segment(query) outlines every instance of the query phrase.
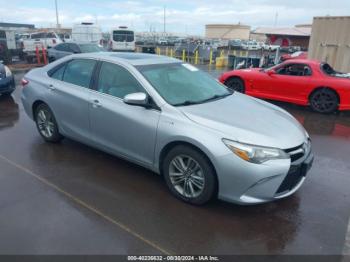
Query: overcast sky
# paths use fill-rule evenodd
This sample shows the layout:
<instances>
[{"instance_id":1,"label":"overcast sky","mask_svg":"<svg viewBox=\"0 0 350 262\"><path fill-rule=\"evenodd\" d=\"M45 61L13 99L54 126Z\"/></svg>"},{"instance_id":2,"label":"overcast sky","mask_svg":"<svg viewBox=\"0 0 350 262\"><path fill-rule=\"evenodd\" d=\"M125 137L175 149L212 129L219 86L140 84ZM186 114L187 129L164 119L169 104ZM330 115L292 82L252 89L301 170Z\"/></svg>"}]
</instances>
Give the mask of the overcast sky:
<instances>
[{"instance_id":1,"label":"overcast sky","mask_svg":"<svg viewBox=\"0 0 350 262\"><path fill-rule=\"evenodd\" d=\"M261 26L274 26L276 13L278 13L277 26L290 26L303 23L312 23L312 16L337 15L350 15L350 0L251 0L149 0L131 0L127 1L117 0L58 0L60 24L70 27L75 23L85 21L98 22L105 32L114 26L126 25L132 27L137 31L149 31L151 27L157 31L163 31L163 9L166 5L167 31L192 34L204 34L205 23L241 23L250 25L254 28ZM56 24L54 0L1 0L0 9L0 21L5 22L32 23L39 27L53 26Z\"/></svg>"}]
</instances>

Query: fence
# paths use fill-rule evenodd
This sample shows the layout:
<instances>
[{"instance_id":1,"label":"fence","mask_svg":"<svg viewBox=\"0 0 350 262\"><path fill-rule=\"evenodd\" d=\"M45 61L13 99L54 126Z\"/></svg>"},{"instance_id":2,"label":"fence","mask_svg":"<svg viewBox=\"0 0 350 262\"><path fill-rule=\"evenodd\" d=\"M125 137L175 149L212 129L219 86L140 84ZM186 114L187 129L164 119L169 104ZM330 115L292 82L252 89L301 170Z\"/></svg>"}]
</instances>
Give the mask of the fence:
<instances>
[{"instance_id":1,"label":"fence","mask_svg":"<svg viewBox=\"0 0 350 262\"><path fill-rule=\"evenodd\" d=\"M221 64L216 62L219 60L227 60L230 55L240 57L248 57L248 50L227 50L223 49L217 51L213 49L210 49L209 56L201 56L198 47L194 52L190 52L185 49L179 50L175 48L171 48L167 47L164 48L156 47L155 51L157 55L162 55L171 57L176 58L185 62L191 63L196 65L201 64Z\"/></svg>"}]
</instances>

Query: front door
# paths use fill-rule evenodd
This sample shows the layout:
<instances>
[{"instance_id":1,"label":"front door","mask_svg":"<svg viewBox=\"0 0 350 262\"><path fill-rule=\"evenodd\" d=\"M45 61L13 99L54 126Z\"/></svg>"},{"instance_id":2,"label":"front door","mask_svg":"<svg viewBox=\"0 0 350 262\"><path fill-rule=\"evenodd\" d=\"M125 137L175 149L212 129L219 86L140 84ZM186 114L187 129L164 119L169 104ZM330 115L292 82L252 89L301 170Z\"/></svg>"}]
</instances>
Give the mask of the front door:
<instances>
[{"instance_id":1,"label":"front door","mask_svg":"<svg viewBox=\"0 0 350 262\"><path fill-rule=\"evenodd\" d=\"M90 114L91 128L93 140L100 146L111 152L128 158L145 165L152 166L153 162L154 152L158 122L160 117L160 111L153 109L147 109L144 107L125 104L123 101L125 95L138 92L146 92L142 86L128 70L121 66L112 63L102 62L97 79L96 90L90 92L90 106L89 110Z\"/></svg>"},{"instance_id":2,"label":"front door","mask_svg":"<svg viewBox=\"0 0 350 262\"><path fill-rule=\"evenodd\" d=\"M268 92L275 98L283 100L288 100L296 102L301 102L305 101L305 97L309 89L308 87L311 83L312 70L308 65L300 63L287 63L276 69L276 74L270 75L270 79L269 83Z\"/></svg>"}]
</instances>

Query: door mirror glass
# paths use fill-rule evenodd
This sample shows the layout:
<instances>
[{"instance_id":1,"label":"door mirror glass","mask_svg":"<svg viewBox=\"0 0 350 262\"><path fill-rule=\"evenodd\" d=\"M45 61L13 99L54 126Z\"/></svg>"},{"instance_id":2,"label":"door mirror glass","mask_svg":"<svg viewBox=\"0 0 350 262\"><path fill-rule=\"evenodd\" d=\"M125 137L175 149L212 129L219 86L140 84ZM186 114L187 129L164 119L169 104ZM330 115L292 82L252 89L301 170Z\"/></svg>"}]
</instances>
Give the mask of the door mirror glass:
<instances>
[{"instance_id":1,"label":"door mirror glass","mask_svg":"<svg viewBox=\"0 0 350 262\"><path fill-rule=\"evenodd\" d=\"M148 103L148 98L146 94L141 92L137 92L139 93L132 93L125 96L123 100L124 102L125 103L131 105L146 106Z\"/></svg>"}]
</instances>

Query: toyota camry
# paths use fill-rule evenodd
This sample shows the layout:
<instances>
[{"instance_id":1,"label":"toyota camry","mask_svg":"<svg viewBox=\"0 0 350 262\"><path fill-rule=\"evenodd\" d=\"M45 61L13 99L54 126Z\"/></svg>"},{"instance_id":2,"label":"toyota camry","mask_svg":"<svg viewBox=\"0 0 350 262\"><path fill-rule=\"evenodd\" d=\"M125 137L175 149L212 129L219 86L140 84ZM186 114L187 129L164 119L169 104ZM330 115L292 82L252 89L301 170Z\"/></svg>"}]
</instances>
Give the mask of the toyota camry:
<instances>
[{"instance_id":1,"label":"toyota camry","mask_svg":"<svg viewBox=\"0 0 350 262\"><path fill-rule=\"evenodd\" d=\"M313 160L310 139L306 131L290 114L278 107L268 103L228 89L206 73L187 63L171 58L147 54L113 53L91 53L67 56L42 68L35 69L26 74L22 81L23 89L21 98L26 112L35 122L40 135L48 142L58 142L65 137L76 140L145 167L163 176L171 193L183 201L198 205L203 204L215 197L231 202L242 204L256 204L275 200L289 196L298 190L304 182Z\"/></svg>"}]
</instances>

